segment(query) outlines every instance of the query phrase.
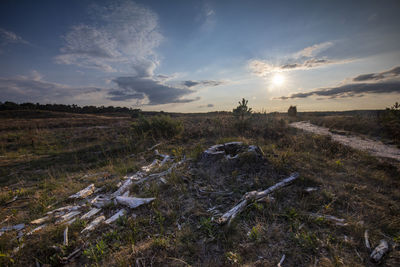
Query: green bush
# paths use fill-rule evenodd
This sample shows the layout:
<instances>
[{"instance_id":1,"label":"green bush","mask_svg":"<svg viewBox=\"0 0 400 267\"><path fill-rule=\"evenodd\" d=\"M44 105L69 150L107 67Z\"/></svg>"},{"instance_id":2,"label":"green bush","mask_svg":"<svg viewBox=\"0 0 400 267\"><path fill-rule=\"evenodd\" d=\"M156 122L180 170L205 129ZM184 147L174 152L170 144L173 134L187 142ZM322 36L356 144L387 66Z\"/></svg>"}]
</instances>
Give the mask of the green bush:
<instances>
[{"instance_id":1,"label":"green bush","mask_svg":"<svg viewBox=\"0 0 400 267\"><path fill-rule=\"evenodd\" d=\"M170 138L181 134L184 129L183 124L181 121L173 119L171 117L164 115L156 116L149 118L142 117L136 122L132 123L132 129L136 135L149 135L155 138Z\"/></svg>"}]
</instances>

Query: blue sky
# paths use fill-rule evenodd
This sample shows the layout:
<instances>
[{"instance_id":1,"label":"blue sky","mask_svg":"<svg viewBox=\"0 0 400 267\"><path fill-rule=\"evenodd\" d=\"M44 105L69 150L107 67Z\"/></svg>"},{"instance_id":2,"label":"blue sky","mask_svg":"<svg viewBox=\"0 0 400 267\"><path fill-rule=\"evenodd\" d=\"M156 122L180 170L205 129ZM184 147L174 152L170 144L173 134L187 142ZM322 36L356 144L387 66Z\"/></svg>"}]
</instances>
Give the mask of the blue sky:
<instances>
[{"instance_id":1,"label":"blue sky","mask_svg":"<svg viewBox=\"0 0 400 267\"><path fill-rule=\"evenodd\" d=\"M126 106L151 110L187 112L204 112L218 110L231 110L243 96L249 100L249 105L258 111L285 111L291 105L298 105L298 111L367 109L384 108L400 100L400 1L394 1L201 1L91 1L87 0L51 1L2 0L0 12L0 101Z\"/></svg>"}]
</instances>

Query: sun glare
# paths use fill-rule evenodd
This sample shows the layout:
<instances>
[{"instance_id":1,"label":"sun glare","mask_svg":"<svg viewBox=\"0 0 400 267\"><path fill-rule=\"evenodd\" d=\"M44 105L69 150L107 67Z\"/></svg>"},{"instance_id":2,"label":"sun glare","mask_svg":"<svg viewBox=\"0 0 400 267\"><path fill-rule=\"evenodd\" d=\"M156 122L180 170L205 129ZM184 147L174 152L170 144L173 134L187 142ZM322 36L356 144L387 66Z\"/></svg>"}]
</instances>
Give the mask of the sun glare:
<instances>
[{"instance_id":1,"label":"sun glare","mask_svg":"<svg viewBox=\"0 0 400 267\"><path fill-rule=\"evenodd\" d=\"M283 84L285 81L285 79L283 75L279 73L275 74L272 78L272 81L274 85L279 86L283 85Z\"/></svg>"}]
</instances>

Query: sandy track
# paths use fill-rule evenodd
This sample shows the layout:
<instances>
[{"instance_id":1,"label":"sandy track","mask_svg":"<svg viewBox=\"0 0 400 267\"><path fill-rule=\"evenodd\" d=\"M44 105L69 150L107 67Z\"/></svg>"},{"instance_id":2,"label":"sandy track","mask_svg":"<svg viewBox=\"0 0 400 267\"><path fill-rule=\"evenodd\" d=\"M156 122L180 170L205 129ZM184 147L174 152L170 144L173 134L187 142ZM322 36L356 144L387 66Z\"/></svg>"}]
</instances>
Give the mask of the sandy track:
<instances>
[{"instance_id":1,"label":"sandy track","mask_svg":"<svg viewBox=\"0 0 400 267\"><path fill-rule=\"evenodd\" d=\"M400 149L393 146L386 145L379 141L375 141L370 139L362 139L356 136L346 136L338 134L331 133L328 128L317 126L305 121L296 122L289 124L289 126L303 130L309 132L322 135L327 135L331 136L333 140L345 145L349 146L355 149L366 151L375 156L391 158L395 159L400 161Z\"/></svg>"}]
</instances>

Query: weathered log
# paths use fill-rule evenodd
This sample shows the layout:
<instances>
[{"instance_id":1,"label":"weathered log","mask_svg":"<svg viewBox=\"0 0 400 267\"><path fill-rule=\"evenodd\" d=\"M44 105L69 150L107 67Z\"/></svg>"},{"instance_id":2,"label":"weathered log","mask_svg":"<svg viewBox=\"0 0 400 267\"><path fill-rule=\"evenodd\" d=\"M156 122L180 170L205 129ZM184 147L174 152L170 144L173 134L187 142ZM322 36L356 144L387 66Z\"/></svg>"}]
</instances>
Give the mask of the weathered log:
<instances>
[{"instance_id":1,"label":"weathered log","mask_svg":"<svg viewBox=\"0 0 400 267\"><path fill-rule=\"evenodd\" d=\"M371 246L369 241L369 237L368 230L365 230L364 235L365 244L366 248L370 251L371 250Z\"/></svg>"},{"instance_id":2,"label":"weathered log","mask_svg":"<svg viewBox=\"0 0 400 267\"><path fill-rule=\"evenodd\" d=\"M46 216L32 221L29 223L34 224L41 224L46 221L50 219L50 216Z\"/></svg>"},{"instance_id":3,"label":"weathered log","mask_svg":"<svg viewBox=\"0 0 400 267\"><path fill-rule=\"evenodd\" d=\"M389 250L389 246L386 240L381 240L379 245L373 250L370 256L371 261L376 262L380 262L383 257Z\"/></svg>"},{"instance_id":4,"label":"weathered log","mask_svg":"<svg viewBox=\"0 0 400 267\"><path fill-rule=\"evenodd\" d=\"M282 265L285 259L285 255L284 253L280 261L277 265L277 267L282 267Z\"/></svg>"},{"instance_id":5,"label":"weathered log","mask_svg":"<svg viewBox=\"0 0 400 267\"><path fill-rule=\"evenodd\" d=\"M48 212L46 214L50 215L51 214L58 213L66 211L72 211L77 210L81 208L81 206L73 206L69 205L69 206L62 207Z\"/></svg>"},{"instance_id":6,"label":"weathered log","mask_svg":"<svg viewBox=\"0 0 400 267\"><path fill-rule=\"evenodd\" d=\"M104 222L107 224L110 224L115 221L120 217L124 216L126 214L126 210L124 209L119 210L116 214L115 214Z\"/></svg>"},{"instance_id":7,"label":"weathered log","mask_svg":"<svg viewBox=\"0 0 400 267\"><path fill-rule=\"evenodd\" d=\"M0 229L0 232L5 232L9 231L16 230L18 231L23 229L25 228L25 224L23 222L22 224L18 224L13 226L6 226Z\"/></svg>"},{"instance_id":8,"label":"weathered log","mask_svg":"<svg viewBox=\"0 0 400 267\"><path fill-rule=\"evenodd\" d=\"M41 225L35 228L29 232L28 231L27 236L31 235L35 232L36 232L46 227L47 225L48 224L45 224Z\"/></svg>"},{"instance_id":9,"label":"weathered log","mask_svg":"<svg viewBox=\"0 0 400 267\"><path fill-rule=\"evenodd\" d=\"M117 202L123 205L125 205L131 208L135 208L148 203L149 203L156 199L154 198L145 198L127 197L120 196L116 197Z\"/></svg>"},{"instance_id":10,"label":"weathered log","mask_svg":"<svg viewBox=\"0 0 400 267\"><path fill-rule=\"evenodd\" d=\"M92 208L91 210L86 213L87 214L82 215L80 219L87 219L91 217L100 211L101 209L96 208Z\"/></svg>"},{"instance_id":11,"label":"weathered log","mask_svg":"<svg viewBox=\"0 0 400 267\"><path fill-rule=\"evenodd\" d=\"M55 223L58 224L59 224L72 219L76 216L80 214L82 212L78 211L72 211L60 217L60 219Z\"/></svg>"},{"instance_id":12,"label":"weathered log","mask_svg":"<svg viewBox=\"0 0 400 267\"><path fill-rule=\"evenodd\" d=\"M144 171L146 173L150 172L151 170L160 165L160 161L157 159L155 159L151 164L141 167L142 171Z\"/></svg>"},{"instance_id":13,"label":"weathered log","mask_svg":"<svg viewBox=\"0 0 400 267\"><path fill-rule=\"evenodd\" d=\"M64 231L64 239L63 244L64 246L68 246L68 227L67 225Z\"/></svg>"},{"instance_id":14,"label":"weathered log","mask_svg":"<svg viewBox=\"0 0 400 267\"><path fill-rule=\"evenodd\" d=\"M336 216L328 215L324 215L312 213L310 213L309 216L316 218L321 218L325 220L330 221L334 223L338 226L346 226L349 224L345 223L345 219L334 217Z\"/></svg>"},{"instance_id":15,"label":"weathered log","mask_svg":"<svg viewBox=\"0 0 400 267\"><path fill-rule=\"evenodd\" d=\"M102 215L100 216L95 219L85 228L80 232L83 233L87 231L91 231L92 230L96 227L103 221L105 220L105 216Z\"/></svg>"},{"instance_id":16,"label":"weathered log","mask_svg":"<svg viewBox=\"0 0 400 267\"><path fill-rule=\"evenodd\" d=\"M234 218L242 211L243 211L250 202L266 197L269 194L277 190L290 184L299 177L299 173L293 173L287 178L263 191L258 192L256 191L249 192L244 195L239 203L219 218L218 222L221 224L228 222L228 226Z\"/></svg>"},{"instance_id":17,"label":"weathered log","mask_svg":"<svg viewBox=\"0 0 400 267\"><path fill-rule=\"evenodd\" d=\"M129 190L129 189L133 182L132 183L132 179L129 179L127 180L120 186L118 190L113 193L112 196L115 197L122 195L125 191Z\"/></svg>"},{"instance_id":18,"label":"weathered log","mask_svg":"<svg viewBox=\"0 0 400 267\"><path fill-rule=\"evenodd\" d=\"M94 184L92 184L90 185L84 189L83 189L80 191L70 196L69 198L80 198L82 199L87 197L92 194L95 190L95 188Z\"/></svg>"},{"instance_id":19,"label":"weathered log","mask_svg":"<svg viewBox=\"0 0 400 267\"><path fill-rule=\"evenodd\" d=\"M89 202L92 204L96 207L99 208L101 208L111 203L111 197L110 197L106 195L101 195L97 196L92 200Z\"/></svg>"}]
</instances>

